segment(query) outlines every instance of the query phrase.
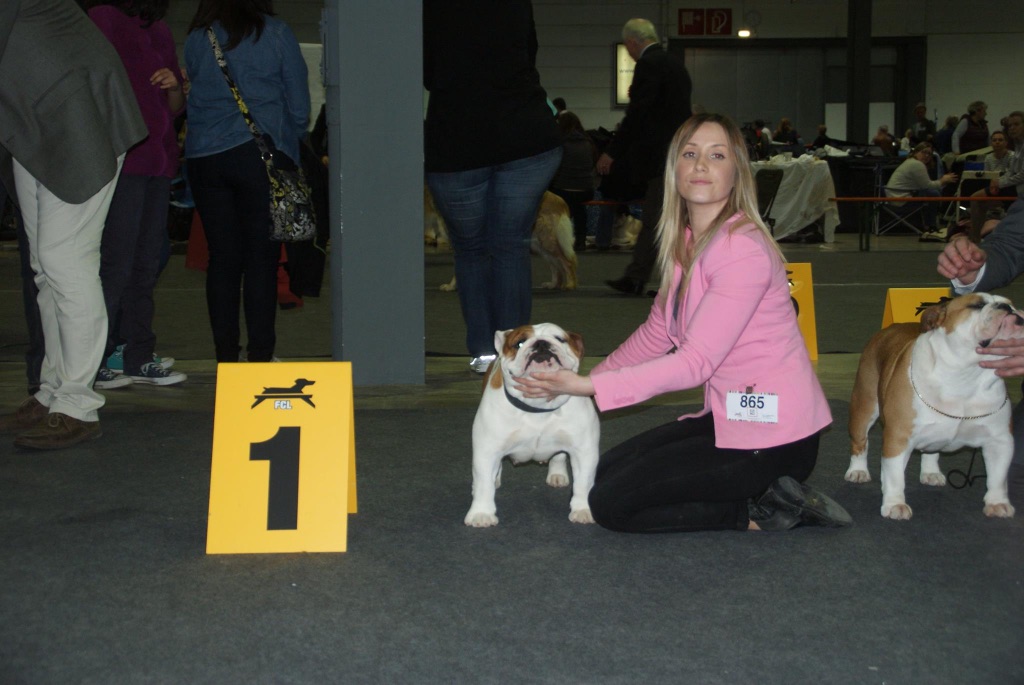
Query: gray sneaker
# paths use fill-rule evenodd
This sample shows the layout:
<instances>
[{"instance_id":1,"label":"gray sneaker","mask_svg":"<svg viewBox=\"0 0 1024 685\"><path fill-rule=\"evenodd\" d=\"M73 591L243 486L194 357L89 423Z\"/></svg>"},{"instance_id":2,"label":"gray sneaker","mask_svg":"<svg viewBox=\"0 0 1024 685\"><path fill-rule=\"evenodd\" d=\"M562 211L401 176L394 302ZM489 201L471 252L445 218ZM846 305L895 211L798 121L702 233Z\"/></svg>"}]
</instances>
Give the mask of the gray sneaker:
<instances>
[{"instance_id":1,"label":"gray sneaker","mask_svg":"<svg viewBox=\"0 0 1024 685\"><path fill-rule=\"evenodd\" d=\"M180 383L187 380L187 376L183 373L163 368L158 362L148 362L142 366L138 372L135 373L127 372L123 375L134 382L155 385L171 385Z\"/></svg>"},{"instance_id":2,"label":"gray sneaker","mask_svg":"<svg viewBox=\"0 0 1024 685\"><path fill-rule=\"evenodd\" d=\"M104 366L99 371L96 379L94 383L94 388L102 390L111 389L127 386L133 383L132 378L125 375L119 374Z\"/></svg>"}]
</instances>

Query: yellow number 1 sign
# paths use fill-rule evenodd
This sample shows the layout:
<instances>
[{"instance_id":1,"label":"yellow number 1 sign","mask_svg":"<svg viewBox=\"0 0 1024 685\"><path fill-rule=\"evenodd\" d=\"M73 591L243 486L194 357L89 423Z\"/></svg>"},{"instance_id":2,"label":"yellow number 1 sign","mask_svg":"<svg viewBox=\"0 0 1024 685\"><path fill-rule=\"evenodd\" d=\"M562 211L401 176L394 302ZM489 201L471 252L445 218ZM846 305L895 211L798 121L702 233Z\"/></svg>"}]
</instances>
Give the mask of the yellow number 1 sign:
<instances>
[{"instance_id":1,"label":"yellow number 1 sign","mask_svg":"<svg viewBox=\"0 0 1024 685\"><path fill-rule=\"evenodd\" d=\"M347 546L347 514L357 512L355 468L354 413L350 362L311 362L307 363L222 364L218 366L207 544L207 553L344 552Z\"/></svg>"}]
</instances>

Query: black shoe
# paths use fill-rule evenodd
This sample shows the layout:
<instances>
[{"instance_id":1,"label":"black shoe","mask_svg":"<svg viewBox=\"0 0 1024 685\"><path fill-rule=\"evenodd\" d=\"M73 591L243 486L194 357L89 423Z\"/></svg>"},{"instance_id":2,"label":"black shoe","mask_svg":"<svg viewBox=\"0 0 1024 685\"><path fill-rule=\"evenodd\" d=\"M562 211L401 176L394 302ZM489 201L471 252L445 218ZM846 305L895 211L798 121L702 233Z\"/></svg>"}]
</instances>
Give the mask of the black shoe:
<instances>
[{"instance_id":1,"label":"black shoe","mask_svg":"<svg viewBox=\"0 0 1024 685\"><path fill-rule=\"evenodd\" d=\"M826 495L806 484L801 484L786 475L771 484L758 503L767 507L781 509L797 516L800 524L836 527L848 526L853 520L842 506Z\"/></svg>"},{"instance_id":2,"label":"black shoe","mask_svg":"<svg viewBox=\"0 0 1024 685\"><path fill-rule=\"evenodd\" d=\"M624 294L631 295L640 295L644 293L644 284L639 280L628 276L624 276L618 279L605 281L608 286Z\"/></svg>"},{"instance_id":3,"label":"black shoe","mask_svg":"<svg viewBox=\"0 0 1024 685\"><path fill-rule=\"evenodd\" d=\"M796 515L780 508L776 508L767 503L762 503L763 496L760 500L748 500L748 516L751 522L755 523L761 531L775 532L789 530L800 524L800 518Z\"/></svg>"}]
</instances>

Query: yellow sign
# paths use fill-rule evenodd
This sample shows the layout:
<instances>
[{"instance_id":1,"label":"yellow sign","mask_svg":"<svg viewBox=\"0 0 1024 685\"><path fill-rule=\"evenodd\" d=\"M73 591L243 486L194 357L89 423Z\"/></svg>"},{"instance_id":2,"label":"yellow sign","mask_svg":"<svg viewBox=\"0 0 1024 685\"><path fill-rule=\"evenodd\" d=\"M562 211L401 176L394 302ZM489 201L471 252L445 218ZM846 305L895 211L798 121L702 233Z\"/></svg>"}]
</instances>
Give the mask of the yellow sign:
<instances>
[{"instance_id":1,"label":"yellow sign","mask_svg":"<svg viewBox=\"0 0 1024 685\"><path fill-rule=\"evenodd\" d=\"M797 313L799 327L809 354L810 359L815 362L818 358L818 353L812 272L811 263L787 263L786 268L792 302Z\"/></svg>"},{"instance_id":2,"label":"yellow sign","mask_svg":"<svg viewBox=\"0 0 1024 685\"><path fill-rule=\"evenodd\" d=\"M300 363L218 364L207 545L206 553L345 552L347 545L347 514L357 512L355 469L354 413L350 362L306 362Z\"/></svg>"},{"instance_id":3,"label":"yellow sign","mask_svg":"<svg viewBox=\"0 0 1024 685\"><path fill-rule=\"evenodd\" d=\"M928 288L891 288L887 290L881 328L885 328L894 323L900 323L920 321L922 312L930 305L939 303L943 298L949 298L951 290L947 287L930 287Z\"/></svg>"}]
</instances>

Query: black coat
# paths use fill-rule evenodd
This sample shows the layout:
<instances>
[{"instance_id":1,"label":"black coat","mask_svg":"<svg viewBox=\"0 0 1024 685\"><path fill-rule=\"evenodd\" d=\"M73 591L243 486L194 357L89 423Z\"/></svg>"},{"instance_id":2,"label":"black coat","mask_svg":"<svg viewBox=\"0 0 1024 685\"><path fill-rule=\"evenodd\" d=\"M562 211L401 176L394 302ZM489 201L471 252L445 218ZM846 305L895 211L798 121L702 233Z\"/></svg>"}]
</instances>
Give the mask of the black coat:
<instances>
[{"instance_id":1,"label":"black coat","mask_svg":"<svg viewBox=\"0 0 1024 685\"><path fill-rule=\"evenodd\" d=\"M682 59L666 51L657 43L646 48L637 62L629 92L630 101L618 132L609 147L608 153L617 164L624 163L628 166L631 180L635 183L641 183L663 174L669 144L676 131L691 115L691 100L692 82Z\"/></svg>"}]
</instances>

